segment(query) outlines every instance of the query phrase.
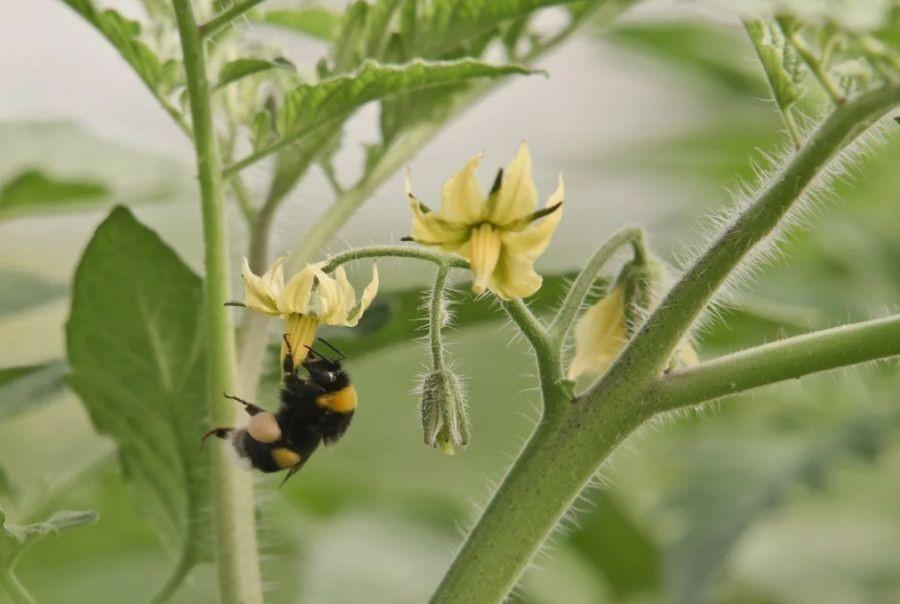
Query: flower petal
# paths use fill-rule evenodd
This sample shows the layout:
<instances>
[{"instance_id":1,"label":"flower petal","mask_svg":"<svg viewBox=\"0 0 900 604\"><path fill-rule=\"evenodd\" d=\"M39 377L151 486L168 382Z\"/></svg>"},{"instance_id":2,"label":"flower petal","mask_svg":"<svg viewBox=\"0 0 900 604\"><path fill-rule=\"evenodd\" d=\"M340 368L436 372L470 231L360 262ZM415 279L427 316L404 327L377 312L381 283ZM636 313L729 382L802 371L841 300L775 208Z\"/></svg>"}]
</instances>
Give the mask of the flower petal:
<instances>
[{"instance_id":1,"label":"flower petal","mask_svg":"<svg viewBox=\"0 0 900 604\"><path fill-rule=\"evenodd\" d=\"M285 282L284 277L283 266L290 254L284 254L276 259L262 277L263 281L265 281L270 288L276 300L280 297L284 289Z\"/></svg>"},{"instance_id":2,"label":"flower petal","mask_svg":"<svg viewBox=\"0 0 900 604\"><path fill-rule=\"evenodd\" d=\"M310 267L316 278L316 286L311 297L310 304L309 313L316 315L323 322L340 311L340 295L338 285L334 278L324 272L321 267L324 266L324 262Z\"/></svg>"},{"instance_id":3,"label":"flower petal","mask_svg":"<svg viewBox=\"0 0 900 604\"><path fill-rule=\"evenodd\" d=\"M483 293L490 283L501 256L502 246L500 233L490 223L484 223L472 229L468 248L470 253L469 260L474 277L473 290L477 295Z\"/></svg>"},{"instance_id":4,"label":"flower petal","mask_svg":"<svg viewBox=\"0 0 900 604\"><path fill-rule=\"evenodd\" d=\"M537 201L537 193L532 174L532 159L527 145L524 141L520 146L516 156L507 167L495 199L489 201L490 209L488 220L499 226L504 226L524 216L531 214L535 209Z\"/></svg>"},{"instance_id":5,"label":"flower petal","mask_svg":"<svg viewBox=\"0 0 900 604\"><path fill-rule=\"evenodd\" d=\"M320 322L314 316L308 315L292 314L287 316L285 323L286 342L282 338L281 354L282 364L288 353L288 345L289 343L294 365L298 365L306 359L309 351L307 347L312 345L315 340L316 332Z\"/></svg>"},{"instance_id":6,"label":"flower petal","mask_svg":"<svg viewBox=\"0 0 900 604\"><path fill-rule=\"evenodd\" d=\"M498 262L492 276L489 289L502 299L507 300L515 298L523 298L533 295L540 287L542 283L542 277L534 271L532 260L525 256L512 254L503 246Z\"/></svg>"},{"instance_id":7,"label":"flower petal","mask_svg":"<svg viewBox=\"0 0 900 604\"><path fill-rule=\"evenodd\" d=\"M248 259L244 257L242 267L242 275L245 293L244 298L244 303L246 307L259 312L272 315L276 315L280 314L278 307L278 299L270 284L271 279L267 280L256 275L250 270Z\"/></svg>"},{"instance_id":8,"label":"flower petal","mask_svg":"<svg viewBox=\"0 0 900 604\"><path fill-rule=\"evenodd\" d=\"M359 305L352 312L346 321L345 325L352 327L357 325L360 318L376 296L379 286L379 275L377 265L373 264L372 278L369 284L364 288Z\"/></svg>"},{"instance_id":9,"label":"flower petal","mask_svg":"<svg viewBox=\"0 0 900 604\"><path fill-rule=\"evenodd\" d=\"M413 196L408 197L413 216L411 236L413 240L421 244L438 247L446 251L455 252L468 240L470 226L466 225L458 225L445 221L433 212L426 212L421 203Z\"/></svg>"},{"instance_id":10,"label":"flower petal","mask_svg":"<svg viewBox=\"0 0 900 604\"><path fill-rule=\"evenodd\" d=\"M482 221L484 217L485 205L485 197L477 180L475 173L484 155L480 153L469 160L465 167L445 182L442 189L440 217L447 222L470 225Z\"/></svg>"},{"instance_id":11,"label":"flower petal","mask_svg":"<svg viewBox=\"0 0 900 604\"><path fill-rule=\"evenodd\" d=\"M603 298L587 310L577 321L575 329L575 354L568 369L568 378L574 379L583 374L601 374L607 369L623 348L627 340L624 287L616 286Z\"/></svg>"},{"instance_id":12,"label":"flower petal","mask_svg":"<svg viewBox=\"0 0 900 604\"><path fill-rule=\"evenodd\" d=\"M310 306L313 288L315 284L315 276L314 268L324 266L324 262L313 265L309 265L305 267L291 278L288 282L279 301L279 309L282 314L307 314L310 310Z\"/></svg>"},{"instance_id":13,"label":"flower petal","mask_svg":"<svg viewBox=\"0 0 900 604\"><path fill-rule=\"evenodd\" d=\"M545 207L550 208L557 207L557 209L539 220L530 224L522 230L518 231L508 230L503 232L503 242L510 249L511 253L527 256L533 260L545 251L562 217L562 204L564 197L564 183L560 174L557 189L549 199Z\"/></svg>"}]
</instances>

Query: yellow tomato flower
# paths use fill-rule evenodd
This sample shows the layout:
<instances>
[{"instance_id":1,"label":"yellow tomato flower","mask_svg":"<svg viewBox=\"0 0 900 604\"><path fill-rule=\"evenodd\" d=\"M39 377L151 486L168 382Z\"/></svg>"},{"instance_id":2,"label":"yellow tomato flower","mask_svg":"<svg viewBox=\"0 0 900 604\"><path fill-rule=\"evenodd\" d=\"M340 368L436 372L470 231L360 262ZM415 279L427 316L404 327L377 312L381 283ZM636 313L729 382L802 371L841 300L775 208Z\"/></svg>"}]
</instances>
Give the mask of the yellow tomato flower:
<instances>
[{"instance_id":1,"label":"yellow tomato flower","mask_svg":"<svg viewBox=\"0 0 900 604\"><path fill-rule=\"evenodd\" d=\"M578 320L575 327L575 354L568 369L568 379L575 379L584 374L601 374L608 368L627 342L627 333L625 309L625 294L623 285L618 284L607 295L587 310Z\"/></svg>"},{"instance_id":2,"label":"yellow tomato flower","mask_svg":"<svg viewBox=\"0 0 900 604\"><path fill-rule=\"evenodd\" d=\"M603 298L588 309L577 321L574 332L575 340L575 354L568 368L568 378L573 380L585 374L599 375L605 372L623 349L629 338L629 328L626 313L628 303L625 286L621 281ZM694 365L699 362L699 356L687 336L678 345L670 360L669 369Z\"/></svg>"},{"instance_id":3,"label":"yellow tomato flower","mask_svg":"<svg viewBox=\"0 0 900 604\"><path fill-rule=\"evenodd\" d=\"M489 194L484 196L475 173L482 159L482 153L473 157L464 168L443 185L440 210L434 213L411 193L409 173L406 182L406 192L413 214L411 240L458 254L469 260L474 276L473 290L479 295L488 289L504 300L530 296L540 288L543 279L534 270L533 265L538 256L546 249L562 215L561 208L564 196L564 185L560 175L557 190L549 199L544 208L536 211L537 193L532 177L530 152L524 142L505 171L500 171Z\"/></svg>"},{"instance_id":4,"label":"yellow tomato flower","mask_svg":"<svg viewBox=\"0 0 900 604\"><path fill-rule=\"evenodd\" d=\"M303 362L308 353L308 347L314 342L317 329L320 324L347 326L355 326L376 295L379 284L377 266L373 265L372 279L363 291L361 298L357 303L355 291L348 279L344 268L339 266L332 276L324 272L325 261L309 265L296 274L285 284L282 266L288 256L282 256L260 277L253 273L246 258L243 262L242 275L245 288L244 305L252 310L285 318L287 342L282 344L282 359L286 356L288 343L295 363Z\"/></svg>"}]
</instances>

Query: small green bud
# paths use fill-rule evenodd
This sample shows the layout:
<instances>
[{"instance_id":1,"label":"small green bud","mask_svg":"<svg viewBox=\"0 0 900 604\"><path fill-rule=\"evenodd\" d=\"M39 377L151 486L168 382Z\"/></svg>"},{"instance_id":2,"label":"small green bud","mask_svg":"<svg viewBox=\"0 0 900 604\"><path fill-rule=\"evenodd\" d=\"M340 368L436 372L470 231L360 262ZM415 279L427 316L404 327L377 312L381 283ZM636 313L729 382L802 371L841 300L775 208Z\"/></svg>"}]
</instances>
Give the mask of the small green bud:
<instances>
[{"instance_id":1,"label":"small green bud","mask_svg":"<svg viewBox=\"0 0 900 604\"><path fill-rule=\"evenodd\" d=\"M428 373L423 380L420 388L421 396L421 413L424 436L424 442L429 446L439 448L446 454L454 454L456 447L466 447L469 437L469 422L465 399L458 377L451 370L437 369Z\"/></svg>"}]
</instances>

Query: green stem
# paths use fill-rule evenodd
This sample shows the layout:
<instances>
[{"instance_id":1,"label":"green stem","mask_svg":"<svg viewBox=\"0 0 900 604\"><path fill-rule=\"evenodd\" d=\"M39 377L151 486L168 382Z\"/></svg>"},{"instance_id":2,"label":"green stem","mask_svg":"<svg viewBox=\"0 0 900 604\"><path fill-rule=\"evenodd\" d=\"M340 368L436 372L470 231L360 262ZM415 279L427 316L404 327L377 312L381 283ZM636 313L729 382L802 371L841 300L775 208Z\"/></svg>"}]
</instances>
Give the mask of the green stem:
<instances>
[{"instance_id":1,"label":"green stem","mask_svg":"<svg viewBox=\"0 0 900 604\"><path fill-rule=\"evenodd\" d=\"M200 188L205 249L205 288L204 311L206 318L208 354L207 371L209 405L213 424L231 426L235 418L234 405L222 397L221 392L234 392L235 343L230 316L223 305L230 295L230 273L225 209L219 152L213 120L203 46L189 0L173 0L182 47L193 122L198 176ZM215 446L214 457L216 485L214 512L216 528L216 553L221 601L227 604L261 604L262 599L251 483L247 474L240 471L231 457L228 442L222 441Z\"/></svg>"},{"instance_id":2,"label":"green stem","mask_svg":"<svg viewBox=\"0 0 900 604\"><path fill-rule=\"evenodd\" d=\"M35 604L35 600L14 574L10 568L0 569L0 593L6 593L14 604Z\"/></svg>"},{"instance_id":3,"label":"green stem","mask_svg":"<svg viewBox=\"0 0 900 604\"><path fill-rule=\"evenodd\" d=\"M198 27L201 38L213 35L239 17L266 0L246 0L244 1L235 3L231 8Z\"/></svg>"},{"instance_id":4,"label":"green stem","mask_svg":"<svg viewBox=\"0 0 900 604\"><path fill-rule=\"evenodd\" d=\"M469 268L469 263L459 256L448 254L417 245L385 245L381 246L370 246L351 249L332 256L324 268L324 272L332 272L339 266L348 262L369 258L392 257L418 259L449 268Z\"/></svg>"},{"instance_id":5,"label":"green stem","mask_svg":"<svg viewBox=\"0 0 900 604\"><path fill-rule=\"evenodd\" d=\"M643 233L640 228L632 227L626 227L613 234L593 255L572 283L550 327L550 335L557 348L561 347L566 336L577 314L584 302L599 274L606 264L621 247L629 243L642 246Z\"/></svg>"},{"instance_id":6,"label":"green stem","mask_svg":"<svg viewBox=\"0 0 900 604\"><path fill-rule=\"evenodd\" d=\"M862 95L835 110L810 137L807 143L769 182L746 209L742 211L673 287L603 378L588 391L586 398L602 397L614 383L623 392L638 389L662 372L676 346L717 290L725 281L741 260L763 239L768 236L826 166L839 152L900 101L900 84L895 84Z\"/></svg>"},{"instance_id":7,"label":"green stem","mask_svg":"<svg viewBox=\"0 0 900 604\"><path fill-rule=\"evenodd\" d=\"M717 398L790 379L796 379L809 374L900 355L900 314L890 317L853 324L797 336L735 353L662 377L650 387L645 395L654 402L655 411L667 411L697 404Z\"/></svg>"},{"instance_id":8,"label":"green stem","mask_svg":"<svg viewBox=\"0 0 900 604\"><path fill-rule=\"evenodd\" d=\"M450 267L446 264L439 264L431 294L429 308L429 340L434 370L444 370L444 364L443 347L441 339L441 330L444 324L443 307L443 294Z\"/></svg>"}]
</instances>

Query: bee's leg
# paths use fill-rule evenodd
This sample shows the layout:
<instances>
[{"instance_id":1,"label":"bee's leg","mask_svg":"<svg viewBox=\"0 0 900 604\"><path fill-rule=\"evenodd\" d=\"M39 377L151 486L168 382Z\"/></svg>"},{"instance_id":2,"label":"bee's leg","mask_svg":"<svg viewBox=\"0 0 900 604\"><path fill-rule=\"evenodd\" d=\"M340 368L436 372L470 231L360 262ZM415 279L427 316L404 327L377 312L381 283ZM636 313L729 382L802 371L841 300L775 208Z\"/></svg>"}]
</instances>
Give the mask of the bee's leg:
<instances>
[{"instance_id":1,"label":"bee's leg","mask_svg":"<svg viewBox=\"0 0 900 604\"><path fill-rule=\"evenodd\" d=\"M229 399L239 402L244 405L247 413L252 416L265 411L264 409L254 404L235 396L224 393L224 396Z\"/></svg>"},{"instance_id":2,"label":"bee's leg","mask_svg":"<svg viewBox=\"0 0 900 604\"><path fill-rule=\"evenodd\" d=\"M291 346L288 338L288 334L284 333L282 336L284 343L286 347L287 353L284 358L283 363L283 372L286 374L293 374L295 366L294 364L292 347Z\"/></svg>"},{"instance_id":3,"label":"bee's leg","mask_svg":"<svg viewBox=\"0 0 900 604\"><path fill-rule=\"evenodd\" d=\"M207 439L212 436L223 439L227 439L234 430L234 428L221 427L209 431L202 435L200 443L199 450L202 450L204 446Z\"/></svg>"}]
</instances>

